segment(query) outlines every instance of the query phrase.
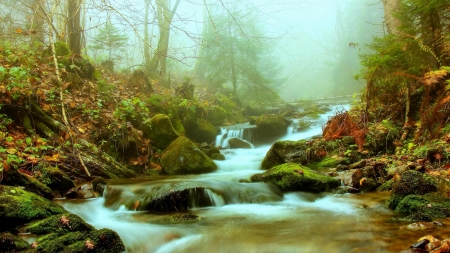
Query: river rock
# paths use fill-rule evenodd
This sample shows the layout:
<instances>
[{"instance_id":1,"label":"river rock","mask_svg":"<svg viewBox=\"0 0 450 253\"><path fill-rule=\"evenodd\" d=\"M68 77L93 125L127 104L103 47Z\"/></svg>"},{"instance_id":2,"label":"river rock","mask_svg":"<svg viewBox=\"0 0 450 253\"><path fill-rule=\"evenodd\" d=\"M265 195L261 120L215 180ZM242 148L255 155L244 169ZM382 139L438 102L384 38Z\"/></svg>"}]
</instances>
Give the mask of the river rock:
<instances>
[{"instance_id":1,"label":"river rock","mask_svg":"<svg viewBox=\"0 0 450 253\"><path fill-rule=\"evenodd\" d=\"M251 144L241 139L237 138L230 138L228 141L229 146L231 149L235 149L239 148L244 149L250 149L252 148Z\"/></svg>"},{"instance_id":2,"label":"river rock","mask_svg":"<svg viewBox=\"0 0 450 253\"><path fill-rule=\"evenodd\" d=\"M96 192L94 189L93 185L90 183L84 183L75 187L74 187L67 192L66 192L64 196L68 198L81 199L86 199L93 198L101 196L101 194Z\"/></svg>"},{"instance_id":3,"label":"river rock","mask_svg":"<svg viewBox=\"0 0 450 253\"><path fill-rule=\"evenodd\" d=\"M124 252L125 247L122 241L116 232L106 228L98 230L96 230L90 225L85 222L79 217L73 214L67 214L63 215L54 215L43 220L30 223L20 229L21 232L26 232L41 235L31 246L36 249L37 252L108 252L117 253Z\"/></svg>"},{"instance_id":4,"label":"river rock","mask_svg":"<svg viewBox=\"0 0 450 253\"><path fill-rule=\"evenodd\" d=\"M37 169L41 172L39 177L37 177L49 187L54 190L56 190L60 192L64 192L74 187L75 185L74 181L70 179L70 178L67 174L62 171L57 167L39 165Z\"/></svg>"},{"instance_id":5,"label":"river rock","mask_svg":"<svg viewBox=\"0 0 450 253\"><path fill-rule=\"evenodd\" d=\"M24 240L19 237L14 235L10 233L0 233L0 252L10 253L17 252L27 249L31 246Z\"/></svg>"},{"instance_id":6,"label":"river rock","mask_svg":"<svg viewBox=\"0 0 450 253\"><path fill-rule=\"evenodd\" d=\"M392 192L390 196L387 201L388 206L393 209L395 209L402 199L411 194L422 195L431 192L437 192L437 183L435 179L431 176L420 172L410 170L404 172L399 176L394 178L394 182L392 186Z\"/></svg>"},{"instance_id":7,"label":"river rock","mask_svg":"<svg viewBox=\"0 0 450 253\"><path fill-rule=\"evenodd\" d=\"M255 120L255 124L257 127L255 131L257 136L258 143L270 143L278 139L286 134L288 123L283 116L279 115L269 114L265 114L260 116Z\"/></svg>"},{"instance_id":8,"label":"river rock","mask_svg":"<svg viewBox=\"0 0 450 253\"><path fill-rule=\"evenodd\" d=\"M49 187L38 180L34 177L30 175L23 173L15 168L11 168L7 173L4 173L4 177L1 183L5 185L16 186L24 187L27 191L32 192L40 196L42 196L48 199L52 199L53 195L52 191Z\"/></svg>"},{"instance_id":9,"label":"river rock","mask_svg":"<svg viewBox=\"0 0 450 253\"><path fill-rule=\"evenodd\" d=\"M253 175L251 177L252 182L264 182L273 184L283 191L296 191L319 192L329 191L335 189L340 185L339 181L331 177L323 175L310 169L309 168L298 164L291 163L287 163L275 167L262 173Z\"/></svg>"},{"instance_id":10,"label":"river rock","mask_svg":"<svg viewBox=\"0 0 450 253\"><path fill-rule=\"evenodd\" d=\"M292 163L305 164L308 162L307 151L308 145L306 141L303 140L299 141L278 141L274 143L264 158L262 162L261 167L263 170L267 170L279 165L286 163Z\"/></svg>"},{"instance_id":11,"label":"river rock","mask_svg":"<svg viewBox=\"0 0 450 253\"><path fill-rule=\"evenodd\" d=\"M193 174L204 173L211 172L217 170L217 165L191 141L187 138L183 136L180 136L167 147L163 152L161 159L161 164L163 169L166 173L170 175Z\"/></svg>"},{"instance_id":12,"label":"river rock","mask_svg":"<svg viewBox=\"0 0 450 253\"><path fill-rule=\"evenodd\" d=\"M216 137L218 133L218 129L216 127L206 120L202 119L197 119L193 125L186 126L186 133L188 137L196 142L202 143L203 142L210 143L214 142Z\"/></svg>"},{"instance_id":13,"label":"river rock","mask_svg":"<svg viewBox=\"0 0 450 253\"><path fill-rule=\"evenodd\" d=\"M435 193L430 193L423 195L418 195L412 194L407 196L401 200L395 209L395 212L406 214L415 214L416 220L421 218L417 216L422 216L434 218L444 218L450 216L450 203L449 199L439 195ZM424 218L420 220L425 220Z\"/></svg>"},{"instance_id":14,"label":"river rock","mask_svg":"<svg viewBox=\"0 0 450 253\"><path fill-rule=\"evenodd\" d=\"M164 114L156 114L150 121L145 123L143 127L143 132L145 137L150 139L152 144L153 145L158 148L163 149L167 148L171 142L178 138L178 133L174 129L171 122L169 117Z\"/></svg>"},{"instance_id":15,"label":"river rock","mask_svg":"<svg viewBox=\"0 0 450 253\"><path fill-rule=\"evenodd\" d=\"M0 185L0 220L1 224L0 228L0 232L8 230L31 221L45 218L55 214L67 213L63 208L49 200L48 200L33 193L29 192L17 187L8 186L4 185Z\"/></svg>"},{"instance_id":16,"label":"river rock","mask_svg":"<svg viewBox=\"0 0 450 253\"><path fill-rule=\"evenodd\" d=\"M218 106L210 106L208 109L206 118L212 125L217 127L223 125L223 124L225 121L227 116L227 112L222 108Z\"/></svg>"}]
</instances>

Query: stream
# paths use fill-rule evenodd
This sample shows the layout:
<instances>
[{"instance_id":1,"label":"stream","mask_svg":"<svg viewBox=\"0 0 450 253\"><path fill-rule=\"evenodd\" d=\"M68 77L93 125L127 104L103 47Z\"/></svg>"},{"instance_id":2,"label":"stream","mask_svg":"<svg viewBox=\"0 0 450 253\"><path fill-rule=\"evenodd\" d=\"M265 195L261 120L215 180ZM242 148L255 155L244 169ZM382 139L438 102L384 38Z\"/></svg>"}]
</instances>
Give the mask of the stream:
<instances>
[{"instance_id":1,"label":"stream","mask_svg":"<svg viewBox=\"0 0 450 253\"><path fill-rule=\"evenodd\" d=\"M261 172L260 164L271 145L247 149L225 149L221 151L227 159L223 161L215 161L219 169L213 173L198 175L172 176L116 180L108 180L109 186L104 197L86 200L58 200L57 202L69 211L78 215L98 229L107 228L115 230L121 237L128 253L155 252L159 253L180 252L283 252L400 252L428 232L400 229L408 223L395 222L390 219L396 215L385 206L384 202L390 193L346 194L340 195L297 192L283 194L273 187L263 183L248 183L251 175ZM192 200L191 212L199 216L202 220L196 221L175 222L168 219L176 213L154 213L126 210L122 204L129 198L163 188L172 189L181 187L204 187L212 204L207 207L202 207ZM332 107L328 113L321 115L314 126L300 133L288 128L284 140L297 140L310 138L321 133L323 124L332 116L339 107ZM449 232L444 228L430 231L434 236L450 236Z\"/></svg>"}]
</instances>

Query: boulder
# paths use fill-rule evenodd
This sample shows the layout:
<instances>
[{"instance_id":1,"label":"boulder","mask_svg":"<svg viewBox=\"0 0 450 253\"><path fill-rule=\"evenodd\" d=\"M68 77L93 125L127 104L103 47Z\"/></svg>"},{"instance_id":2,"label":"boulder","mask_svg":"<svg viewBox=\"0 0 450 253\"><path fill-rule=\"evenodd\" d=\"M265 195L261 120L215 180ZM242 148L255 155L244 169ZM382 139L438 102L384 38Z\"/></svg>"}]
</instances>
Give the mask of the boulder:
<instances>
[{"instance_id":1,"label":"boulder","mask_svg":"<svg viewBox=\"0 0 450 253\"><path fill-rule=\"evenodd\" d=\"M194 174L211 172L217 170L217 165L191 141L187 138L183 136L180 136L169 145L163 152L161 159L161 165L163 169L167 174L171 175L190 174Z\"/></svg>"},{"instance_id":2,"label":"boulder","mask_svg":"<svg viewBox=\"0 0 450 253\"><path fill-rule=\"evenodd\" d=\"M0 252L9 253L19 252L20 251L25 250L31 246L24 240L19 237L14 235L10 233L0 233Z\"/></svg>"},{"instance_id":3,"label":"boulder","mask_svg":"<svg viewBox=\"0 0 450 253\"><path fill-rule=\"evenodd\" d=\"M1 183L5 185L15 186L19 186L23 187L28 191L32 192L40 196L42 196L48 199L52 199L53 197L52 191L49 187L38 180L34 177L27 174L21 172L15 168L11 168L7 173L4 173L4 177Z\"/></svg>"},{"instance_id":4,"label":"boulder","mask_svg":"<svg viewBox=\"0 0 450 253\"><path fill-rule=\"evenodd\" d=\"M308 160L308 145L306 141L279 141L274 143L266 155L262 162L261 167L264 171L278 165L286 163L292 163L307 164Z\"/></svg>"},{"instance_id":5,"label":"boulder","mask_svg":"<svg viewBox=\"0 0 450 253\"><path fill-rule=\"evenodd\" d=\"M433 218L444 218L450 216L450 204L449 199L439 195L435 193L430 193L423 195L418 195L412 194L407 196L401 200L395 209L395 212L406 214L415 214L417 217L419 213L421 216Z\"/></svg>"},{"instance_id":6,"label":"boulder","mask_svg":"<svg viewBox=\"0 0 450 253\"><path fill-rule=\"evenodd\" d=\"M239 149L237 148L246 149L250 149L252 148L251 144L246 141L243 140L238 138L232 138L228 139L229 148L234 149Z\"/></svg>"},{"instance_id":7,"label":"boulder","mask_svg":"<svg viewBox=\"0 0 450 253\"><path fill-rule=\"evenodd\" d=\"M196 142L202 143L203 142L210 143L214 142L216 137L218 133L218 129L208 121L203 119L197 119L193 125L186 127L186 132L188 137Z\"/></svg>"},{"instance_id":8,"label":"boulder","mask_svg":"<svg viewBox=\"0 0 450 253\"><path fill-rule=\"evenodd\" d=\"M26 232L35 234L41 236L33 243L33 247L39 252L108 252L119 253L125 251L125 247L117 233L109 229L103 228L105 229L96 230L90 225L85 222L79 217L73 214L67 214L63 215L55 215L40 221L38 221L28 224L20 229L21 232Z\"/></svg>"},{"instance_id":9,"label":"boulder","mask_svg":"<svg viewBox=\"0 0 450 253\"><path fill-rule=\"evenodd\" d=\"M170 119L167 115L163 114L156 114L150 121L144 124L143 128L144 136L151 140L151 144L158 148L163 149L167 148L171 142L178 138L178 134L173 127Z\"/></svg>"},{"instance_id":10,"label":"boulder","mask_svg":"<svg viewBox=\"0 0 450 253\"><path fill-rule=\"evenodd\" d=\"M279 115L270 114L266 114L260 116L256 119L255 124L257 126L256 130L257 139L259 144L270 143L278 139L286 134L287 129L289 122L286 121L283 116Z\"/></svg>"},{"instance_id":11,"label":"boulder","mask_svg":"<svg viewBox=\"0 0 450 253\"><path fill-rule=\"evenodd\" d=\"M422 195L428 193L437 191L437 182L432 176L415 171L410 170L404 172L397 178L394 177L394 182L392 186L392 192L390 196L387 201L388 206L393 209L395 209L402 199L411 194Z\"/></svg>"},{"instance_id":12,"label":"boulder","mask_svg":"<svg viewBox=\"0 0 450 253\"><path fill-rule=\"evenodd\" d=\"M0 185L0 220L1 222L0 231L5 231L29 222L33 220L37 220L45 218L55 214L67 213L63 208L49 200L48 200L33 193L29 192L17 187L8 186L4 185Z\"/></svg>"},{"instance_id":13,"label":"boulder","mask_svg":"<svg viewBox=\"0 0 450 253\"><path fill-rule=\"evenodd\" d=\"M291 163L287 163L272 168L262 173L253 175L251 177L251 182L264 182L273 184L283 191L296 191L319 192L329 191L334 189L341 185L339 181L331 177L323 175L299 164Z\"/></svg>"},{"instance_id":14,"label":"boulder","mask_svg":"<svg viewBox=\"0 0 450 253\"><path fill-rule=\"evenodd\" d=\"M41 173L39 179L45 184L52 189L62 192L64 192L74 187L75 185L74 181L70 179L68 175L62 171L57 167L47 166L41 165L37 167L39 168L38 169Z\"/></svg>"},{"instance_id":15,"label":"boulder","mask_svg":"<svg viewBox=\"0 0 450 253\"><path fill-rule=\"evenodd\" d=\"M90 183L85 183L78 186L74 187L65 193L64 196L68 198L79 199L86 199L93 198L101 196L101 194L95 191L93 185Z\"/></svg>"},{"instance_id":16,"label":"boulder","mask_svg":"<svg viewBox=\"0 0 450 253\"><path fill-rule=\"evenodd\" d=\"M212 106L208 108L206 119L207 120L214 126L219 127L217 126L222 126L225 121L227 116L227 112L222 108L218 106Z\"/></svg>"},{"instance_id":17,"label":"boulder","mask_svg":"<svg viewBox=\"0 0 450 253\"><path fill-rule=\"evenodd\" d=\"M135 70L128 81L128 85L132 88L134 88L142 92L153 92L153 87L152 87L148 77L143 70Z\"/></svg>"}]
</instances>

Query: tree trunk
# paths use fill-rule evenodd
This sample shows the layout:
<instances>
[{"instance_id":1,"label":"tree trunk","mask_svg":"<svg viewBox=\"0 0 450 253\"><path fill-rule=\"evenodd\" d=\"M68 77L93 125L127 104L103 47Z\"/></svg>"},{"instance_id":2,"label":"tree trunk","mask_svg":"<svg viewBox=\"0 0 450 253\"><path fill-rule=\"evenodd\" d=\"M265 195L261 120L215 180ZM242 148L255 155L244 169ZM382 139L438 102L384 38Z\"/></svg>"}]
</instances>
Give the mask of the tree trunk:
<instances>
[{"instance_id":1,"label":"tree trunk","mask_svg":"<svg viewBox=\"0 0 450 253\"><path fill-rule=\"evenodd\" d=\"M149 47L150 43L149 36L148 28L149 18L150 0L145 0L145 9L144 28L144 52L145 68L147 72L150 68L151 57Z\"/></svg>"},{"instance_id":2,"label":"tree trunk","mask_svg":"<svg viewBox=\"0 0 450 253\"><path fill-rule=\"evenodd\" d=\"M401 0L382 0L382 1L384 8L385 17L384 17L387 29L390 34L396 35L400 35L400 31L399 29L401 24L400 20L396 17L395 16L396 13L399 9L401 5Z\"/></svg>"},{"instance_id":3,"label":"tree trunk","mask_svg":"<svg viewBox=\"0 0 450 253\"><path fill-rule=\"evenodd\" d=\"M231 39L230 40L229 50L230 52L230 60L231 74L233 90L233 94L236 95L237 93L237 79L235 61L234 56L234 52L233 43ZM232 28L228 27L229 37L230 38L232 38L231 29Z\"/></svg>"},{"instance_id":4,"label":"tree trunk","mask_svg":"<svg viewBox=\"0 0 450 253\"><path fill-rule=\"evenodd\" d=\"M71 52L75 54L81 54L81 37L82 32L81 25L81 0L68 0L68 18L67 22L68 40L68 45Z\"/></svg>"},{"instance_id":5,"label":"tree trunk","mask_svg":"<svg viewBox=\"0 0 450 253\"><path fill-rule=\"evenodd\" d=\"M204 81L204 78L206 70L206 64L205 59L207 47L208 39L207 37L210 30L210 26L212 25L208 17L208 3L206 2L204 7L203 16L202 37L202 39L194 70L195 76L202 81Z\"/></svg>"},{"instance_id":6,"label":"tree trunk","mask_svg":"<svg viewBox=\"0 0 450 253\"><path fill-rule=\"evenodd\" d=\"M160 66L161 75L164 79L166 76L167 69L166 65L166 61L169 43L171 22L181 0L177 0L171 12L169 9L169 5L168 0L157 0L156 2L158 10L158 23L160 31L160 35L157 52L154 55L150 64L150 70L156 72L158 65Z\"/></svg>"},{"instance_id":7,"label":"tree trunk","mask_svg":"<svg viewBox=\"0 0 450 253\"><path fill-rule=\"evenodd\" d=\"M45 36L46 34L44 29L45 19L45 14L44 10L42 10L41 6L43 6L43 0L34 0L33 5L33 13L34 11L33 19L33 25L32 29L35 33L34 38L42 44L45 42Z\"/></svg>"}]
</instances>

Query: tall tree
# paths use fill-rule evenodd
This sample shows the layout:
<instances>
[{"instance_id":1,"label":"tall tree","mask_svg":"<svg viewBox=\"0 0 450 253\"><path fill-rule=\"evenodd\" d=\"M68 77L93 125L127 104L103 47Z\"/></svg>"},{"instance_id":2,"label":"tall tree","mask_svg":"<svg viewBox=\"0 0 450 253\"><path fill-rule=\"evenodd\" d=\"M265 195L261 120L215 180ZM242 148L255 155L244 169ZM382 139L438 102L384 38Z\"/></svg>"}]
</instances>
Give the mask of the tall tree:
<instances>
[{"instance_id":1,"label":"tall tree","mask_svg":"<svg viewBox=\"0 0 450 253\"><path fill-rule=\"evenodd\" d=\"M159 65L160 69L161 77L165 78L167 73L167 66L166 62L169 45L169 41L170 35L171 25L173 17L179 5L180 0L176 0L176 2L171 11L170 8L170 0L156 0L157 10L157 15L159 31L159 39L158 44L157 51L154 55L150 63L148 70L155 72Z\"/></svg>"},{"instance_id":2,"label":"tall tree","mask_svg":"<svg viewBox=\"0 0 450 253\"><path fill-rule=\"evenodd\" d=\"M383 6L384 6L385 18L385 22L387 29L389 33L395 35L399 35L400 31L401 21L397 18L396 14L399 10L401 5L401 0L382 0Z\"/></svg>"},{"instance_id":3,"label":"tall tree","mask_svg":"<svg viewBox=\"0 0 450 253\"><path fill-rule=\"evenodd\" d=\"M68 46L72 53L77 54L81 54L82 45L81 44L82 33L81 20L81 6L82 0L68 0L68 16L67 20L68 42Z\"/></svg>"}]
</instances>

